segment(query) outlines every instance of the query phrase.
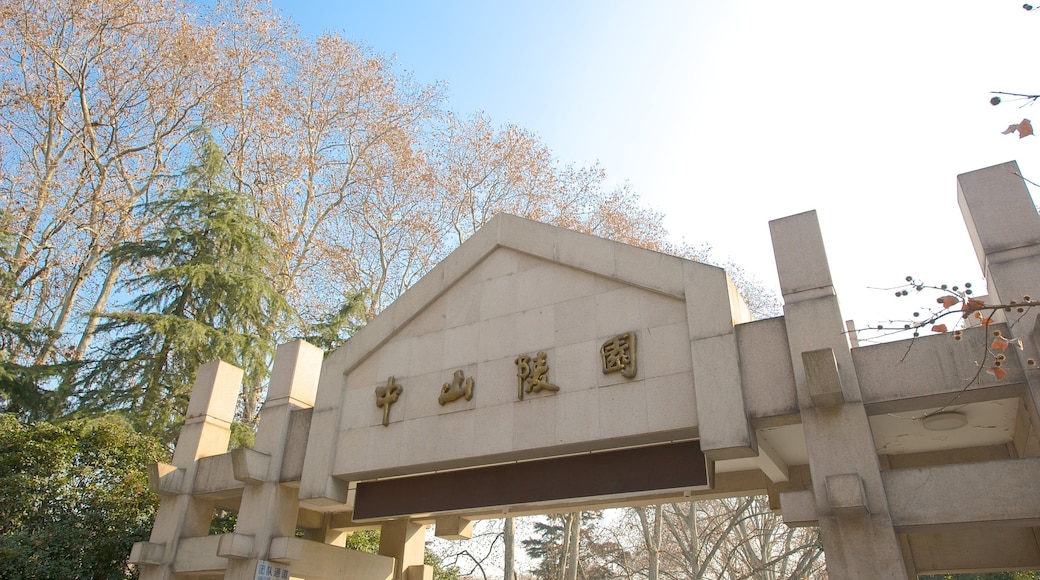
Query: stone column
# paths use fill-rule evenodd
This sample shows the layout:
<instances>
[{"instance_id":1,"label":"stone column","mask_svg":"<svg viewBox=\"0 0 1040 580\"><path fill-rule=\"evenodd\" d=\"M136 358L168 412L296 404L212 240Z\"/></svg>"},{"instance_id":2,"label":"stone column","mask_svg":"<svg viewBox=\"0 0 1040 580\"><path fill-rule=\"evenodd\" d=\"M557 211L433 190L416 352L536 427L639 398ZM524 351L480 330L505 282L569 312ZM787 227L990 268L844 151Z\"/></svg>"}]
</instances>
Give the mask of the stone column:
<instances>
[{"instance_id":1,"label":"stone column","mask_svg":"<svg viewBox=\"0 0 1040 580\"><path fill-rule=\"evenodd\" d=\"M1040 218L1015 161L958 175L958 201L987 284L989 295L988 303L996 304L1022 300L1026 295L1035 300L1040 299ZM1040 333L1037 310L1033 310L1016 323L1017 313L1006 313L1013 337L1023 338L1025 350L1012 349L1021 369L1029 369L1027 359L1040 360ZM1033 369L1020 374L1012 372L1004 381L1026 383L1028 394L1024 399L1030 416L1031 429L1036 430L1040 427L1040 374ZM1037 451L1024 449L1019 452L1028 456L1035 456Z\"/></svg>"},{"instance_id":2,"label":"stone column","mask_svg":"<svg viewBox=\"0 0 1040 580\"><path fill-rule=\"evenodd\" d=\"M246 482L234 533L221 538L218 555L229 558L225 578L233 580L250 580L254 579L258 561L270 559L271 541L276 538L294 538L299 507L297 488L281 484L281 467L287 446L303 448L302 442L288 442L292 411L313 407L323 354L319 348L301 340L279 346L276 354L268 393L260 419L255 445L252 449L236 449L231 453L235 479Z\"/></svg>"},{"instance_id":3,"label":"stone column","mask_svg":"<svg viewBox=\"0 0 1040 580\"><path fill-rule=\"evenodd\" d=\"M687 261L683 269L697 417L701 449L707 458L709 482L714 487L714 465L716 461L745 457L755 457L758 453L756 436L748 421L740 370L740 356L734 325L752 320L747 307L724 269Z\"/></svg>"},{"instance_id":4,"label":"stone column","mask_svg":"<svg viewBox=\"0 0 1040 580\"><path fill-rule=\"evenodd\" d=\"M175 450L172 464L156 464L149 466L149 484L161 497L150 540L134 544L129 561L138 565L141 580L167 580L173 577L173 566L181 539L207 536L213 513L213 503L192 497L192 491L199 459L226 453L230 437L230 429L241 385L243 370L218 360L199 367L189 403L188 411Z\"/></svg>"},{"instance_id":5,"label":"stone column","mask_svg":"<svg viewBox=\"0 0 1040 580\"><path fill-rule=\"evenodd\" d=\"M798 401L809 460L813 489L810 497L791 498L813 502L821 531L829 575L835 578L907 578L907 572L892 523L876 450L833 285L816 213L808 212L769 222L784 304L785 322L795 374Z\"/></svg>"},{"instance_id":6,"label":"stone column","mask_svg":"<svg viewBox=\"0 0 1040 580\"><path fill-rule=\"evenodd\" d=\"M388 521L381 526L380 541L378 554L395 558L394 580L432 580L432 568L423 564L425 549L425 534L427 526L417 524L405 519Z\"/></svg>"}]
</instances>

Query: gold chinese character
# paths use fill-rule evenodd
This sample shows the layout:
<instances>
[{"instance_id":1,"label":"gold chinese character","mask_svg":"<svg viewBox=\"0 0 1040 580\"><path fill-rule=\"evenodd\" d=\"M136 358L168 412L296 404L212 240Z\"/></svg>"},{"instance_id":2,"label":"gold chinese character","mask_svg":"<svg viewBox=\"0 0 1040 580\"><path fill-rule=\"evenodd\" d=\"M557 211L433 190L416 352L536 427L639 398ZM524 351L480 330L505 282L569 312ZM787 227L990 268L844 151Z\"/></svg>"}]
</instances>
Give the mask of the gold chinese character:
<instances>
[{"instance_id":1,"label":"gold chinese character","mask_svg":"<svg viewBox=\"0 0 1040 580\"><path fill-rule=\"evenodd\" d=\"M473 394L474 382L474 378L464 378L463 370L458 370L454 372L452 383L443 383L441 393L438 398L439 404L443 406L447 403L464 397L467 401L472 399Z\"/></svg>"},{"instance_id":2,"label":"gold chinese character","mask_svg":"<svg viewBox=\"0 0 1040 580\"><path fill-rule=\"evenodd\" d=\"M521 355L514 361L517 367L518 389L518 399L523 400L524 393L537 393L543 391L558 392L559 387L548 382L548 376L549 368L547 364L547 355L543 352L538 352L536 356L532 357Z\"/></svg>"},{"instance_id":3,"label":"gold chinese character","mask_svg":"<svg viewBox=\"0 0 1040 580\"><path fill-rule=\"evenodd\" d=\"M376 388L376 402L377 408L383 408L383 418L382 425L387 426L389 422L389 413L391 405L397 401L403 389L400 385L396 384L394 376L389 376L386 386L380 386Z\"/></svg>"},{"instance_id":4,"label":"gold chinese character","mask_svg":"<svg viewBox=\"0 0 1040 580\"><path fill-rule=\"evenodd\" d=\"M626 333L613 338L602 345L601 352L604 374L619 372L626 378L633 378L636 374L636 360L635 335L631 333Z\"/></svg>"}]
</instances>

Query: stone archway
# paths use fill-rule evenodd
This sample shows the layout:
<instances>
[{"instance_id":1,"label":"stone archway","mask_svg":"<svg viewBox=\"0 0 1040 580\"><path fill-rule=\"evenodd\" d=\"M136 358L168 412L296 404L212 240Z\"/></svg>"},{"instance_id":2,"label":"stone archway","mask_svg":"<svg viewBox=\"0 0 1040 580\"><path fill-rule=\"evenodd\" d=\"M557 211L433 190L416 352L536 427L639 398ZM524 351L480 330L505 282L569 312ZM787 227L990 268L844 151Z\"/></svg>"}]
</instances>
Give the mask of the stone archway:
<instances>
[{"instance_id":1,"label":"stone archway","mask_svg":"<svg viewBox=\"0 0 1040 580\"><path fill-rule=\"evenodd\" d=\"M201 369L172 465L153 465L150 480L163 499L151 540L136 544L131 558L147 578L201 577L258 578L258 569L309 578L419 578L429 573L422 565L423 529L432 524L444 537L466 537L474 519L697 497L767 493L789 525L820 525L830 574L837 578L905 578L932 571L1040 566L1036 527L1040 521L1040 445L1037 435L1040 383L1015 358L1003 382L985 378L960 399L964 428L938 438L920 422L891 419L938 407L964 388L961 377L972 374L972 341L983 340L987 329L969 329L960 343L940 336L918 339L899 369L906 343L852 346L840 314L816 214L810 211L770 223L785 316L753 322L724 270L508 216L498 216L336 352L327 355L301 341L279 349L255 447L225 453L241 373L226 363L213 362ZM959 199L993 294L1012 297L1040 288L1040 220L1012 163L960 176ZM381 557L339 548L348 530L377 526L382 529ZM241 514L234 534L206 536L213 506L227 506ZM1036 356L1034 340L1022 357Z\"/></svg>"}]
</instances>

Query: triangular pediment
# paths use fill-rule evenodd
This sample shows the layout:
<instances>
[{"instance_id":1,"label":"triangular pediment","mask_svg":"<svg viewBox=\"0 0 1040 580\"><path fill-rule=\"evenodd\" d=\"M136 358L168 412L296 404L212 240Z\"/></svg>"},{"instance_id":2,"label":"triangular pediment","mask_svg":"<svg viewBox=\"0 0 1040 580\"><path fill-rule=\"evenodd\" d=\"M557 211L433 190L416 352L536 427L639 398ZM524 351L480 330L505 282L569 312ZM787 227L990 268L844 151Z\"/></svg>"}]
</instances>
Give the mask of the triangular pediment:
<instances>
[{"instance_id":1,"label":"triangular pediment","mask_svg":"<svg viewBox=\"0 0 1040 580\"><path fill-rule=\"evenodd\" d=\"M698 438L698 419L691 341L733 333L733 325L750 317L723 269L507 215L493 219L324 362L314 415L329 440L324 462L331 478L353 481Z\"/></svg>"},{"instance_id":2,"label":"triangular pediment","mask_svg":"<svg viewBox=\"0 0 1040 580\"><path fill-rule=\"evenodd\" d=\"M723 274L720 268L506 214L498 214L350 339L349 343L334 354L347 372L393 337L412 326L428 323L432 315L426 311L447 294L464 294L475 289L465 281L476 278L495 279L492 283L483 285L483 318L492 318L511 309L516 314L539 302L550 303L555 294L569 299L572 292L550 286L562 284L567 277L579 285L596 279L603 285L624 286L685 301L688 288L686 269ZM750 316L735 289L730 287L733 323L749 320ZM544 266L552 265L560 279L545 276ZM470 304L465 315L472 315L482 304ZM457 302L459 297L451 296L446 301ZM525 275L522 270L536 270Z\"/></svg>"}]
</instances>

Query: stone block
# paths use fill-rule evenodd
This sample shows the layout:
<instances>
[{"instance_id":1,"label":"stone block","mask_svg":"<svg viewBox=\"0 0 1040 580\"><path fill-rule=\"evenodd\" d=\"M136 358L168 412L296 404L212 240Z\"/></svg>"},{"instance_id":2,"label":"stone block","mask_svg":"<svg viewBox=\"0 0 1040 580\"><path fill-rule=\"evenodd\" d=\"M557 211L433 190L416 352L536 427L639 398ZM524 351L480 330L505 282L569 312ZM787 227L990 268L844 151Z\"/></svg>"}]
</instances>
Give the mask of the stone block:
<instances>
[{"instance_id":1,"label":"stone block","mask_svg":"<svg viewBox=\"0 0 1040 580\"><path fill-rule=\"evenodd\" d=\"M254 546L254 536L237 533L230 533L221 535L217 548L217 555L224 558L241 559L246 559L252 557Z\"/></svg>"},{"instance_id":2,"label":"stone block","mask_svg":"<svg viewBox=\"0 0 1040 580\"><path fill-rule=\"evenodd\" d=\"M441 538L451 540L467 540L472 538L473 532L473 521L456 515L445 516L437 517L435 523L435 535Z\"/></svg>"},{"instance_id":3,"label":"stone block","mask_svg":"<svg viewBox=\"0 0 1040 580\"><path fill-rule=\"evenodd\" d=\"M970 236L981 266L985 272L987 256L1006 250L1040 243L1040 220L1016 162L1013 161L963 174L957 176L958 200Z\"/></svg>"},{"instance_id":4,"label":"stone block","mask_svg":"<svg viewBox=\"0 0 1040 580\"><path fill-rule=\"evenodd\" d=\"M805 527L818 525L818 518L814 493L810 490L780 492L779 497L782 518L785 524L790 527Z\"/></svg>"},{"instance_id":5,"label":"stone block","mask_svg":"<svg viewBox=\"0 0 1040 580\"><path fill-rule=\"evenodd\" d=\"M769 222L771 236L782 294L786 296L800 292L832 286L831 275L817 215L815 211L808 211Z\"/></svg>"},{"instance_id":6,"label":"stone block","mask_svg":"<svg viewBox=\"0 0 1040 580\"><path fill-rule=\"evenodd\" d=\"M324 353L321 349L303 340L298 340L279 346L276 352L267 399L265 405L269 407L284 401L301 408L313 407Z\"/></svg>"},{"instance_id":7,"label":"stone block","mask_svg":"<svg viewBox=\"0 0 1040 580\"><path fill-rule=\"evenodd\" d=\"M845 399L842 389L841 381L833 349L825 348L802 353L802 360L806 376L806 382L811 400L817 406L831 406L845 403Z\"/></svg>"},{"instance_id":8,"label":"stone block","mask_svg":"<svg viewBox=\"0 0 1040 580\"><path fill-rule=\"evenodd\" d=\"M863 516L869 514L863 482L858 474L841 474L839 475L828 475L826 479L827 497L833 512L839 517L843 518Z\"/></svg>"},{"instance_id":9,"label":"stone block","mask_svg":"<svg viewBox=\"0 0 1040 580\"><path fill-rule=\"evenodd\" d=\"M149 487L151 491L159 495L172 495L184 492L183 486L185 470L172 465L160 462L156 462L148 465L147 470Z\"/></svg>"},{"instance_id":10,"label":"stone block","mask_svg":"<svg viewBox=\"0 0 1040 580\"><path fill-rule=\"evenodd\" d=\"M141 566L157 566L162 564L165 551L165 544L142 541L133 543L128 562Z\"/></svg>"},{"instance_id":11,"label":"stone block","mask_svg":"<svg viewBox=\"0 0 1040 580\"><path fill-rule=\"evenodd\" d=\"M238 448L231 451L232 467L235 479L244 483L251 484L263 483L266 479L270 462L270 456L248 448Z\"/></svg>"}]
</instances>

